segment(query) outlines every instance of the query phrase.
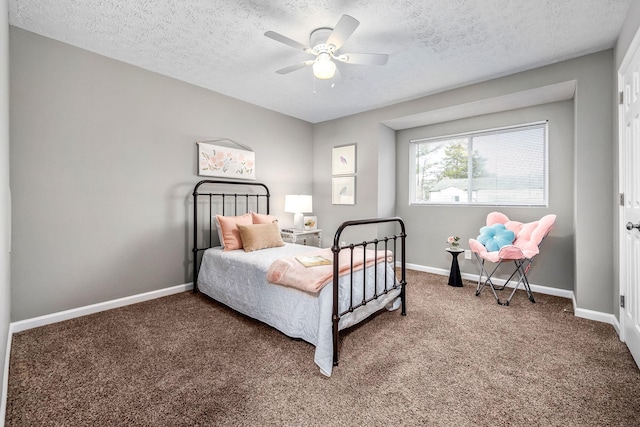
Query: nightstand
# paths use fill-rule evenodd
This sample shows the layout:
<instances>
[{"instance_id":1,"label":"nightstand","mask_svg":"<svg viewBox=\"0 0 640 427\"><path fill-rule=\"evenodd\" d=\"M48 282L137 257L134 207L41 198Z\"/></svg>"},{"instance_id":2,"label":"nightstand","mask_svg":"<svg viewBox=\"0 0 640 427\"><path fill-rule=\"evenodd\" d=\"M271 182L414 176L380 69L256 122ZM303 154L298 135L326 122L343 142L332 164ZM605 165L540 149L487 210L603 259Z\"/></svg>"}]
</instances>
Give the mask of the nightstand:
<instances>
[{"instance_id":1,"label":"nightstand","mask_svg":"<svg viewBox=\"0 0 640 427\"><path fill-rule=\"evenodd\" d=\"M281 236L284 242L290 243L308 245L315 243L315 246L321 247L321 234L322 230L319 229L306 231L307 230L281 229Z\"/></svg>"},{"instance_id":2,"label":"nightstand","mask_svg":"<svg viewBox=\"0 0 640 427\"><path fill-rule=\"evenodd\" d=\"M464 249L460 248L453 248L449 247L444 250L448 252L452 255L452 261L448 283L449 286L458 287L463 287L463 284L457 258L460 254L464 252Z\"/></svg>"}]
</instances>

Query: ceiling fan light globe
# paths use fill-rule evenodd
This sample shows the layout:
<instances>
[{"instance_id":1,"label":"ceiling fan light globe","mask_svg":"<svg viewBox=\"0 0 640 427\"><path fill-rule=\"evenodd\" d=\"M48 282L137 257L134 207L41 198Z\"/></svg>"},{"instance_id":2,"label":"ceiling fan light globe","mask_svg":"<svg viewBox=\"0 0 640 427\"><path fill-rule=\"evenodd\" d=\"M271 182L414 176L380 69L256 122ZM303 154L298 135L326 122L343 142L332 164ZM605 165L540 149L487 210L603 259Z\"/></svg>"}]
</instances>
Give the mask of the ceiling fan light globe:
<instances>
[{"instance_id":1,"label":"ceiling fan light globe","mask_svg":"<svg viewBox=\"0 0 640 427\"><path fill-rule=\"evenodd\" d=\"M319 79L325 80L333 78L335 74L336 70L336 66L334 62L330 60L317 60L313 65L313 72L315 77Z\"/></svg>"}]
</instances>

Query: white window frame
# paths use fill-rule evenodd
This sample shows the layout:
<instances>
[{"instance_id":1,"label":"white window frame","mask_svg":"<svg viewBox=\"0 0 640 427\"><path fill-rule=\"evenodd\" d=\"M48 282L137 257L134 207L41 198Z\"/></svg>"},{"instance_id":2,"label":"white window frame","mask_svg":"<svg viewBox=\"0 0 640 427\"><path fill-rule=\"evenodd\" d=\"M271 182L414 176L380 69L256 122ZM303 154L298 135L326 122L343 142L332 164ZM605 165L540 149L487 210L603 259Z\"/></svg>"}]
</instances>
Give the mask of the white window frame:
<instances>
[{"instance_id":1,"label":"white window frame","mask_svg":"<svg viewBox=\"0 0 640 427\"><path fill-rule=\"evenodd\" d=\"M409 205L421 205L432 206L437 205L460 206L509 206L532 207L548 207L549 193L549 131L548 120L534 122L460 133L433 137L410 140L409 159ZM472 191L467 191L468 199L466 202L426 201L416 201L416 176L417 164L416 151L419 144L449 140L460 138L468 138L469 140L467 147L469 155L469 162L472 163L472 158L473 138L490 134L507 132L511 130L516 131L533 127L544 127L544 169L543 173L544 179L544 188L543 201L539 203L524 203L520 202L512 203L496 203L474 202L471 200L472 196ZM469 178L469 187L472 181Z\"/></svg>"}]
</instances>

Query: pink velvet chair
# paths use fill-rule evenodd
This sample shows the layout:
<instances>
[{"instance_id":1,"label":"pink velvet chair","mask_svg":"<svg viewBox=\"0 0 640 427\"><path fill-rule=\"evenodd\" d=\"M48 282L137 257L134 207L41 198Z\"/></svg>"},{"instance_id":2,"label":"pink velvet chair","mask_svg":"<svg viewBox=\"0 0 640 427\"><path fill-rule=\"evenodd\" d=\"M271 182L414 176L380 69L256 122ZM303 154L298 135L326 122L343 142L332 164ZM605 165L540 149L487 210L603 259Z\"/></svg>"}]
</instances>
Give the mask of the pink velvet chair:
<instances>
[{"instance_id":1,"label":"pink velvet chair","mask_svg":"<svg viewBox=\"0 0 640 427\"><path fill-rule=\"evenodd\" d=\"M475 255L480 265L480 272L476 292L476 296L480 295L485 286L489 285L498 304L508 305L519 286L522 284L531 302L535 302L526 274L532 265L533 259L539 252L541 243L548 234L552 230L556 220L556 215L552 214L546 215L537 221L526 223L511 220L501 212L490 212L487 217L486 223L489 227L495 224L504 224L505 228L512 231L516 239L510 244L503 245L497 250L490 251L476 239L468 239L471 250ZM515 270L503 286L497 286L492 282L492 277L501 265L512 260L516 266ZM501 301L496 291L503 290L516 274L520 278L509 296L505 301ZM485 267L485 261L497 264L489 274Z\"/></svg>"}]
</instances>

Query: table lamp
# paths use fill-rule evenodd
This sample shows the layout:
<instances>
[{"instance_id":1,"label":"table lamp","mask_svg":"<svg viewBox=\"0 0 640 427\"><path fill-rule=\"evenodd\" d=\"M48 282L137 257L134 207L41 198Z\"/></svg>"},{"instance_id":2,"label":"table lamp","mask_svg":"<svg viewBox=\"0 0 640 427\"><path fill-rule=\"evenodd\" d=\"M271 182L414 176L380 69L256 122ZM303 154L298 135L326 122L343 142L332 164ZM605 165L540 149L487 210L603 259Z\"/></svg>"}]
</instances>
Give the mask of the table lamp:
<instances>
[{"instance_id":1,"label":"table lamp","mask_svg":"<svg viewBox=\"0 0 640 427\"><path fill-rule=\"evenodd\" d=\"M303 230L304 226L303 221L303 213L310 213L313 211L312 206L312 195L285 195L285 206L284 210L288 213L294 213L294 229L299 230Z\"/></svg>"}]
</instances>

